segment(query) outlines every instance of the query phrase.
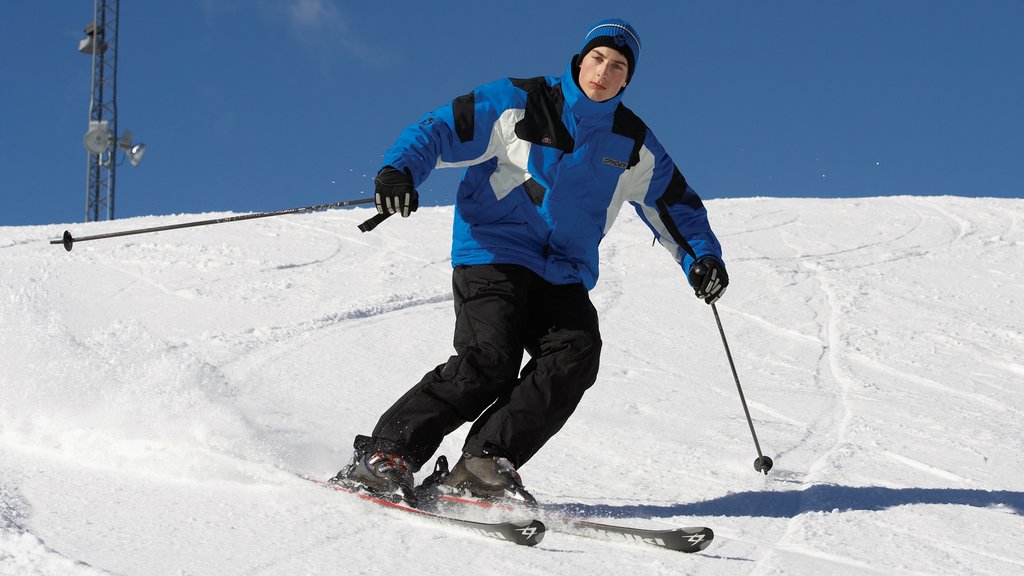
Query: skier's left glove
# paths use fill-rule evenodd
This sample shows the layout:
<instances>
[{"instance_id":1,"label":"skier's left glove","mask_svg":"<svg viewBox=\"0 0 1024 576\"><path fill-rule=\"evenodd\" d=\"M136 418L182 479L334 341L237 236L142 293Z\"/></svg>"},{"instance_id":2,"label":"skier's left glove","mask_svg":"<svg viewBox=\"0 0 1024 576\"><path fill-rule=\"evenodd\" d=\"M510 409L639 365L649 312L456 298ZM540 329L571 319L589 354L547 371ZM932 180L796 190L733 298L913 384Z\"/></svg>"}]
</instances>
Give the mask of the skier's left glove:
<instances>
[{"instance_id":1,"label":"skier's left glove","mask_svg":"<svg viewBox=\"0 0 1024 576\"><path fill-rule=\"evenodd\" d=\"M407 172L399 170L391 166L385 166L380 170L375 179L375 204L379 214L388 214L401 213L402 217L407 217L418 209L418 193L414 188L412 178Z\"/></svg>"},{"instance_id":2,"label":"skier's left glove","mask_svg":"<svg viewBox=\"0 0 1024 576\"><path fill-rule=\"evenodd\" d=\"M713 256L703 256L692 265L688 277L697 297L703 299L708 304L713 304L724 294L729 283L728 275L722 262Z\"/></svg>"}]
</instances>

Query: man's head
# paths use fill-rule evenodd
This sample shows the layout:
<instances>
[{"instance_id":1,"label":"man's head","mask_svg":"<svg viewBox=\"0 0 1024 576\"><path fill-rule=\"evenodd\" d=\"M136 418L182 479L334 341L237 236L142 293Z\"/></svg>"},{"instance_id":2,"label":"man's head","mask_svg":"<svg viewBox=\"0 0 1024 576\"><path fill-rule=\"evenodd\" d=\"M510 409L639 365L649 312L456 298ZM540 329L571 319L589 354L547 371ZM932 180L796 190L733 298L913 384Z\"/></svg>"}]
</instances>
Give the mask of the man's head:
<instances>
[{"instance_id":1,"label":"man's head","mask_svg":"<svg viewBox=\"0 0 1024 576\"><path fill-rule=\"evenodd\" d=\"M611 95L597 101L602 101L616 95L632 77L637 65L640 53L640 40L636 31L627 21L620 19L607 19L595 24L587 34L579 55L579 60L581 71L579 81L580 85L591 99L595 99L587 90L591 81L591 77L583 78L584 67L594 62L588 62L589 58L595 50L601 53L604 60L616 60L625 64L625 77L620 86L607 86L606 88L614 91Z\"/></svg>"},{"instance_id":2,"label":"man's head","mask_svg":"<svg viewBox=\"0 0 1024 576\"><path fill-rule=\"evenodd\" d=\"M604 102L613 98L625 88L627 82L629 67L626 57L615 49L604 46L598 46L593 48L579 60L579 68L577 81L580 88L589 99L596 102Z\"/></svg>"}]
</instances>

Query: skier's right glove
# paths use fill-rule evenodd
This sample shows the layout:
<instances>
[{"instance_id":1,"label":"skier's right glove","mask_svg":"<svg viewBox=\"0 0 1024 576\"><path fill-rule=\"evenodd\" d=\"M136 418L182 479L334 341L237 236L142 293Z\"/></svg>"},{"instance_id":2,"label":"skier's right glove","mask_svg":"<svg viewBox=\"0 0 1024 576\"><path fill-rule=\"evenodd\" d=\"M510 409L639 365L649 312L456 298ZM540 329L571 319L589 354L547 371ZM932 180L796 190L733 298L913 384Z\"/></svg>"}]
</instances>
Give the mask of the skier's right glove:
<instances>
[{"instance_id":1,"label":"skier's right glove","mask_svg":"<svg viewBox=\"0 0 1024 576\"><path fill-rule=\"evenodd\" d=\"M385 166L380 170L375 179L375 202L378 213L382 215L400 213L403 217L407 217L418 209L418 193L414 188L412 178L407 172L399 170L391 166Z\"/></svg>"},{"instance_id":2,"label":"skier's right glove","mask_svg":"<svg viewBox=\"0 0 1024 576\"><path fill-rule=\"evenodd\" d=\"M713 304L724 294L729 282L728 275L722 262L713 256L703 256L690 267L689 280L695 291L695 295L699 298L704 299L707 304Z\"/></svg>"}]
</instances>

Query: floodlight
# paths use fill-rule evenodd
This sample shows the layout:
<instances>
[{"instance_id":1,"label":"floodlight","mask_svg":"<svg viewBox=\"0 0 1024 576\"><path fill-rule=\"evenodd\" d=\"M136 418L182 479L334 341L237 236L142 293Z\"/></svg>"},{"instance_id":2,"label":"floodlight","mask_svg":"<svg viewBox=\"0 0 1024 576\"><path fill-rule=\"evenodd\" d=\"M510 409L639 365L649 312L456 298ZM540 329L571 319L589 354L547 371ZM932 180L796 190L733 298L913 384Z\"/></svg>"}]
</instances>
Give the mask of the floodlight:
<instances>
[{"instance_id":1,"label":"floodlight","mask_svg":"<svg viewBox=\"0 0 1024 576\"><path fill-rule=\"evenodd\" d=\"M130 131L126 130L118 141L118 146L126 155L132 166L137 166L145 153L146 147L145 143L133 143L132 140L133 135Z\"/></svg>"},{"instance_id":2,"label":"floodlight","mask_svg":"<svg viewBox=\"0 0 1024 576\"><path fill-rule=\"evenodd\" d=\"M141 160L147 146L143 143L139 143L132 146L128 149L125 152L132 166L137 166Z\"/></svg>"}]
</instances>

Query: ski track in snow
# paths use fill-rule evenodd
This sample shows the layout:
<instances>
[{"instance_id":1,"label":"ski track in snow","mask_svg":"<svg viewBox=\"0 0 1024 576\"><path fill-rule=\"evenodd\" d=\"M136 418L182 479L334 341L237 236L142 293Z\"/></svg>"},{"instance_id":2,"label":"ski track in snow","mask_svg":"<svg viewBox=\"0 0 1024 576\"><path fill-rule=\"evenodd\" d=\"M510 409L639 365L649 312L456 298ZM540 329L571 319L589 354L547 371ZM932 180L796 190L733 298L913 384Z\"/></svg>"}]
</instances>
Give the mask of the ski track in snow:
<instances>
[{"instance_id":1,"label":"ski track in snow","mask_svg":"<svg viewBox=\"0 0 1024 576\"><path fill-rule=\"evenodd\" d=\"M450 207L421 209L413 218L389 221L368 235L354 229L372 210L342 210L75 245L71 254L43 240L59 236L58 226L0 229L0 574L310 574L408 572L446 575L453 560L466 572L529 574L625 572L651 574L1004 574L1024 570L1018 538L1024 527L1022 411L1024 407L1023 202L1018 200L895 197L836 200L758 198L708 201L708 210L725 248L733 284L718 306L760 442L776 467L766 478L752 470L753 446L710 310L693 299L680 272L633 213L624 211L602 246L602 278L592 296L606 337L601 376L571 421L522 472L531 490L551 506L642 525L710 524L718 536L711 549L692 556L552 534L536 549L518 548L394 515L295 478L294 473L326 478L348 460L352 435L369 432L381 410L451 352ZM73 226L76 236L185 221L177 215ZM459 452L462 430L441 444L450 459Z\"/></svg>"}]
</instances>

